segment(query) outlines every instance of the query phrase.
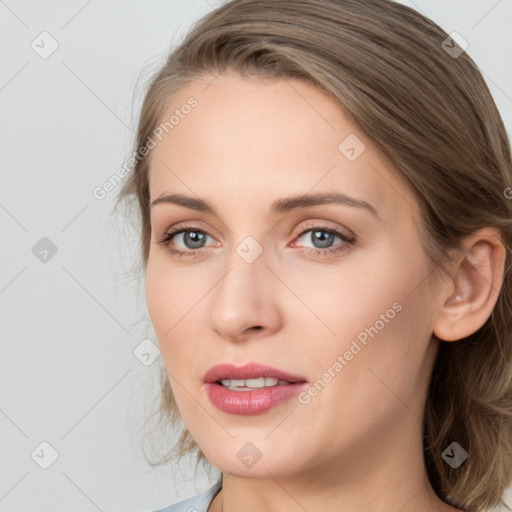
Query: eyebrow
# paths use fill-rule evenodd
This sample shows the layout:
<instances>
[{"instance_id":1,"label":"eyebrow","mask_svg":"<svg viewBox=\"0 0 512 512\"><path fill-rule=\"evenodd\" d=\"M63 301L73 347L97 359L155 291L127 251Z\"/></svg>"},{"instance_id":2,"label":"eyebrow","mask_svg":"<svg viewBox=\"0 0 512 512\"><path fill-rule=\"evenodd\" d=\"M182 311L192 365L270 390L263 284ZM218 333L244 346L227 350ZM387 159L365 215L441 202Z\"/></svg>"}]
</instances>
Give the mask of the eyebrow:
<instances>
[{"instance_id":1,"label":"eyebrow","mask_svg":"<svg viewBox=\"0 0 512 512\"><path fill-rule=\"evenodd\" d=\"M271 213L276 214L283 214L294 210L311 206L327 204L339 204L366 209L379 219L379 215L373 206L364 200L356 199L341 193L320 193L288 197L275 200L271 206ZM171 194L169 195L163 195L154 200L150 206L151 209L158 204L167 203L175 204L180 206L202 212L210 213L218 217L216 210L204 200L180 194Z\"/></svg>"}]
</instances>

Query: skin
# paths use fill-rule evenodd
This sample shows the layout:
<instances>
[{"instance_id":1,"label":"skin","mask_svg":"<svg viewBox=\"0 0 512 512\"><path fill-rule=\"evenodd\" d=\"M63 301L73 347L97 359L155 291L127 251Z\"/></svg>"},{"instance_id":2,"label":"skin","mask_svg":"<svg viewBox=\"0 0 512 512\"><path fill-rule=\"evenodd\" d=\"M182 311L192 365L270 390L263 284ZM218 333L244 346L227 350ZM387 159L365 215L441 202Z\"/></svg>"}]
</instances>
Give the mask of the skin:
<instances>
[{"instance_id":1,"label":"skin","mask_svg":"<svg viewBox=\"0 0 512 512\"><path fill-rule=\"evenodd\" d=\"M422 453L421 422L428 385L439 344L432 333L449 342L476 332L489 316L499 294L506 250L492 229L484 229L463 240L476 272L460 254L455 255L449 276L435 282L420 244L418 203L389 160L327 96L307 83L291 79L255 80L228 73L202 77L175 95L161 119L166 119L193 95L199 104L151 150L150 201L164 194L180 193L205 200L217 210L217 216L162 202L151 209L152 234L146 278L147 305L176 401L185 424L210 462L224 473L223 489L212 502L209 512L242 510L308 512L331 510L388 512L456 511L435 494L428 481ZM257 416L243 416L221 412L210 402L203 386L203 374L216 363L229 362L239 365L255 360L304 377L310 383L317 381L367 326L372 326L397 302L402 308L335 376L307 405L293 398ZM378 217L363 208L334 204L312 206L282 215L270 213L270 204L277 198L310 193L335 191L369 202L377 211ZM195 258L173 256L159 242L171 228L186 224L207 234L201 250L179 234L172 239L171 247L200 254ZM312 236L315 226L334 228L357 239L352 245L335 236L329 246L346 247L340 253L313 255L311 249L328 250ZM264 251L253 263L246 263L235 250L246 236L253 236ZM365 143L365 150L352 162L337 147L351 133ZM261 453L261 460L246 468L236 453L250 441Z\"/></svg>"}]
</instances>

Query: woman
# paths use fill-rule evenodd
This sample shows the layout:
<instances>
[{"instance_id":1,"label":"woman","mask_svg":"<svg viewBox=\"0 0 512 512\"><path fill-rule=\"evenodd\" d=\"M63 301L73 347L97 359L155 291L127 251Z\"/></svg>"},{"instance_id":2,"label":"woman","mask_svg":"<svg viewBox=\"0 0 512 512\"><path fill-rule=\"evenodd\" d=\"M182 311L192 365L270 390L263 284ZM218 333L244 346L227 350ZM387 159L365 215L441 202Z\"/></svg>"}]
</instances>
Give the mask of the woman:
<instances>
[{"instance_id":1,"label":"woman","mask_svg":"<svg viewBox=\"0 0 512 512\"><path fill-rule=\"evenodd\" d=\"M118 200L133 199L140 211L142 262L145 273L148 310L160 345L164 366L161 418L184 428L176 448L167 458L193 453L222 472L219 481L205 493L163 510L254 511L479 511L500 503L512 476L511 381L512 345L510 260L512 168L510 145L499 112L478 69L458 41L416 11L388 0L231 0L200 19L152 80L142 106L136 144L137 160Z\"/></svg>"}]
</instances>

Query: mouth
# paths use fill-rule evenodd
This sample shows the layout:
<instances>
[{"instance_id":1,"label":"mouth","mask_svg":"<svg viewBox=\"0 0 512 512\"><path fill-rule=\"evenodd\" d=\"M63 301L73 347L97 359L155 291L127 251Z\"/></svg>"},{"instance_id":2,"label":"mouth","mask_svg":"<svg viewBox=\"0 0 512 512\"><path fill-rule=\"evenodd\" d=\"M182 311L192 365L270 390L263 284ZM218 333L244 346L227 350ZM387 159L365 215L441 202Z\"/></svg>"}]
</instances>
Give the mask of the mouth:
<instances>
[{"instance_id":1,"label":"mouth","mask_svg":"<svg viewBox=\"0 0 512 512\"><path fill-rule=\"evenodd\" d=\"M252 415L261 414L280 404L287 402L307 386L305 378L265 365L257 363L250 363L243 366L235 366L231 364L219 364L209 369L204 376L204 388L211 403L223 412L235 415Z\"/></svg>"},{"instance_id":2,"label":"mouth","mask_svg":"<svg viewBox=\"0 0 512 512\"><path fill-rule=\"evenodd\" d=\"M297 383L303 383L307 382L305 378L295 375L289 373L279 369L257 363L250 363L239 367L226 363L214 366L207 371L204 377L204 383L215 383L220 385L229 390L236 391L249 391L280 386L287 386Z\"/></svg>"},{"instance_id":3,"label":"mouth","mask_svg":"<svg viewBox=\"0 0 512 512\"><path fill-rule=\"evenodd\" d=\"M246 379L222 379L215 382L221 385L225 388L234 391L249 391L266 387L270 387L290 385L292 382L272 377L258 377L260 378Z\"/></svg>"}]
</instances>

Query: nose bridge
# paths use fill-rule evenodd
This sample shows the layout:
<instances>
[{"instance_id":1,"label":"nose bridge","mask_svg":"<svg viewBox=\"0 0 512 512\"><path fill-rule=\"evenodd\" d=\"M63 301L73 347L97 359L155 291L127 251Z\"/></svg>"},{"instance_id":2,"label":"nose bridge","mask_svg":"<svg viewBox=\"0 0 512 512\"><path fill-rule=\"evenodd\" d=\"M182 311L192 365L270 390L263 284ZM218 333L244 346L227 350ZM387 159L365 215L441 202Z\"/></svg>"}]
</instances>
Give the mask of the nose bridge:
<instances>
[{"instance_id":1,"label":"nose bridge","mask_svg":"<svg viewBox=\"0 0 512 512\"><path fill-rule=\"evenodd\" d=\"M255 326L269 326L276 313L275 294L271 293L272 281L269 271L266 266L267 258L262 246L252 236L247 236L236 246L226 258L225 263L225 270L222 277L213 291L210 312L212 325L215 330L228 337L235 337L242 334L246 329Z\"/></svg>"},{"instance_id":2,"label":"nose bridge","mask_svg":"<svg viewBox=\"0 0 512 512\"><path fill-rule=\"evenodd\" d=\"M219 283L218 288L217 301L223 298L229 301L238 301L241 305L244 303L256 303L260 294L264 292L264 288L268 285L268 270L266 267L266 259L263 255L263 248L251 235L243 239L239 244L234 247L226 259L226 272L223 279Z\"/></svg>"}]
</instances>

